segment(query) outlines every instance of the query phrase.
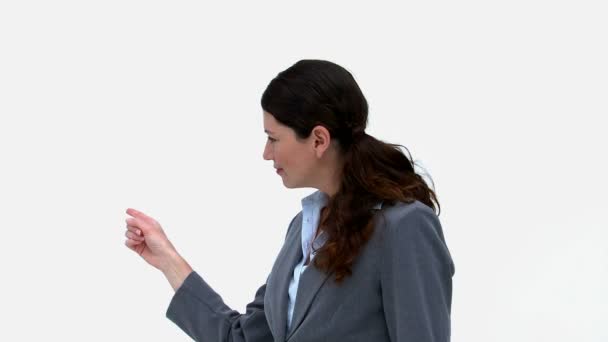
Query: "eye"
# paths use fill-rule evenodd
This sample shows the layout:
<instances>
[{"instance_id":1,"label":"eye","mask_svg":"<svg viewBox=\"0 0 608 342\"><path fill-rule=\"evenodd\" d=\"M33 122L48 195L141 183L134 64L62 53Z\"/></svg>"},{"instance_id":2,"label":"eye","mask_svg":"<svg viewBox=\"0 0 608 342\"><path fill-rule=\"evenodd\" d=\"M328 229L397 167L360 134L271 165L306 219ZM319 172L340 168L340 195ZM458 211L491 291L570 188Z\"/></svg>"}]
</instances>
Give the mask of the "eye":
<instances>
[{"instance_id":1,"label":"eye","mask_svg":"<svg viewBox=\"0 0 608 342\"><path fill-rule=\"evenodd\" d=\"M275 139L270 137L269 136L267 140L271 142L275 142L277 140Z\"/></svg>"}]
</instances>

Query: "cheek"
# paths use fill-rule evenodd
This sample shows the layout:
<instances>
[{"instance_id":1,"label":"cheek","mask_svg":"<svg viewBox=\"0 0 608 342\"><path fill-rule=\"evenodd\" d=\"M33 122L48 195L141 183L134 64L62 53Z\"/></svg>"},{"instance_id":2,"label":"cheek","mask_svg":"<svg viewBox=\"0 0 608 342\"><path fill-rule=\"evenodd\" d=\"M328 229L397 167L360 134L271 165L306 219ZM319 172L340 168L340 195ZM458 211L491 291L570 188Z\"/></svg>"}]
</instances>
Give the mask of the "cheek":
<instances>
[{"instance_id":1,"label":"cheek","mask_svg":"<svg viewBox=\"0 0 608 342\"><path fill-rule=\"evenodd\" d=\"M274 145L274 146L270 144L268 148L268 149L271 153L273 157L273 158L278 165L281 166L284 159L284 152L283 152L281 147Z\"/></svg>"},{"instance_id":2,"label":"cheek","mask_svg":"<svg viewBox=\"0 0 608 342\"><path fill-rule=\"evenodd\" d=\"M274 149L274 153L275 159L278 165L285 169L287 173L307 173L307 169L310 167L312 162L315 161L310 158L314 159L304 147L297 145L277 145Z\"/></svg>"},{"instance_id":3,"label":"cheek","mask_svg":"<svg viewBox=\"0 0 608 342\"><path fill-rule=\"evenodd\" d=\"M274 153L275 159L278 165L283 168L287 170L292 170L297 168L299 161L298 154L294 149L290 149L289 146L275 146Z\"/></svg>"},{"instance_id":4,"label":"cheek","mask_svg":"<svg viewBox=\"0 0 608 342\"><path fill-rule=\"evenodd\" d=\"M274 152L275 154L275 159L279 165L280 166L286 169L290 167L294 162L291 155L288 150L285 150L280 148L276 148Z\"/></svg>"},{"instance_id":5,"label":"cheek","mask_svg":"<svg viewBox=\"0 0 608 342\"><path fill-rule=\"evenodd\" d=\"M303 151L292 151L289 153L284 155L286 163L286 168L293 174L298 174L299 176L306 177L311 174L311 173L314 168L313 166L314 160L308 155Z\"/></svg>"}]
</instances>

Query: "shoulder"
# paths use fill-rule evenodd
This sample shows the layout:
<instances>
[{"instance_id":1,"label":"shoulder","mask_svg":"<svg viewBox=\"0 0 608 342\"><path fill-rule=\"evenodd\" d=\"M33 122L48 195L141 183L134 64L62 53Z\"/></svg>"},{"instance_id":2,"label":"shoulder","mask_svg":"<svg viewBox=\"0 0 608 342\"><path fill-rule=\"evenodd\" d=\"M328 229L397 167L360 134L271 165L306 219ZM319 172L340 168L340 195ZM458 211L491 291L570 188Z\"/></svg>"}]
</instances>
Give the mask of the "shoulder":
<instances>
[{"instance_id":1,"label":"shoulder","mask_svg":"<svg viewBox=\"0 0 608 342\"><path fill-rule=\"evenodd\" d=\"M399 201L391 205L384 206L380 212L383 224L389 230L401 229L404 225L404 223L411 223L406 226L412 227L421 225L420 224L413 224L424 219L430 221L431 225L440 225L439 220L433 209L425 204L417 200L414 201L409 203Z\"/></svg>"},{"instance_id":2,"label":"shoulder","mask_svg":"<svg viewBox=\"0 0 608 342\"><path fill-rule=\"evenodd\" d=\"M287 238L292 231L294 230L294 226L296 226L297 222L302 220L302 210L300 210L292 219L289 224L287 230L285 237L287 240Z\"/></svg>"},{"instance_id":3,"label":"shoulder","mask_svg":"<svg viewBox=\"0 0 608 342\"><path fill-rule=\"evenodd\" d=\"M380 228L381 249L388 258L404 258L408 256L414 258L429 258L439 260L453 273L453 263L444 236L441 224L438 217L432 208L419 201L415 201L410 203L398 202L382 209L377 228Z\"/></svg>"}]
</instances>

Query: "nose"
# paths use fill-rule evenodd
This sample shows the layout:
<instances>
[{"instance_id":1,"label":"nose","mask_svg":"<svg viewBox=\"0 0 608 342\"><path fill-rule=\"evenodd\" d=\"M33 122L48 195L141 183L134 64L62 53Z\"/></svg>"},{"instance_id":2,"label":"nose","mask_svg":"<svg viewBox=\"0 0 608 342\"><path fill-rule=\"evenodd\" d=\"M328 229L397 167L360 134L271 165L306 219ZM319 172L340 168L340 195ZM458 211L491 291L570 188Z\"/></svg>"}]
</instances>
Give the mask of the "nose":
<instances>
[{"instance_id":1,"label":"nose","mask_svg":"<svg viewBox=\"0 0 608 342\"><path fill-rule=\"evenodd\" d=\"M266 160L270 160L272 159L271 150L269 147L268 141L265 145L263 153L263 159Z\"/></svg>"}]
</instances>

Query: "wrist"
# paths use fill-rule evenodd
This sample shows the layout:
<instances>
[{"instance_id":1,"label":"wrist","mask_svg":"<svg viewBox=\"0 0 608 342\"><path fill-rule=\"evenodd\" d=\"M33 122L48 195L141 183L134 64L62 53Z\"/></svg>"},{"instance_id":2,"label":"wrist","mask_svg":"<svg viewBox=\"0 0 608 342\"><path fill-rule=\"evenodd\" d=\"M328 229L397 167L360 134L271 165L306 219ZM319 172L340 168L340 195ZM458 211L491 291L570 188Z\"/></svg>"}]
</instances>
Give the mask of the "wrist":
<instances>
[{"instance_id":1,"label":"wrist","mask_svg":"<svg viewBox=\"0 0 608 342\"><path fill-rule=\"evenodd\" d=\"M187 277L193 270L184 258L181 257L177 251L173 251L165 258L165 263L161 266L161 270L175 291L180 287L183 282Z\"/></svg>"}]
</instances>

